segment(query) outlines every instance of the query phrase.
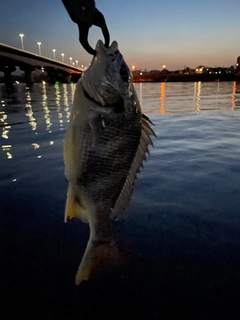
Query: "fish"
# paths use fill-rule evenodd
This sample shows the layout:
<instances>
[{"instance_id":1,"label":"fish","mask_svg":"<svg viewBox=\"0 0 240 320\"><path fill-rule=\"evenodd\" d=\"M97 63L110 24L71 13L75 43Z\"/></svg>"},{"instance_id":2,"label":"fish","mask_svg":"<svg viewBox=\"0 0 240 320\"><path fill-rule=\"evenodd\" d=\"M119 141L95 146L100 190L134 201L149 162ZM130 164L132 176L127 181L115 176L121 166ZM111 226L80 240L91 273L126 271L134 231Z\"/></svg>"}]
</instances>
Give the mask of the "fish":
<instances>
[{"instance_id":1,"label":"fish","mask_svg":"<svg viewBox=\"0 0 240 320\"><path fill-rule=\"evenodd\" d=\"M140 104L134 87L132 74L119 50L117 41L113 41L107 49L100 39L96 45L96 56L94 56L88 69L83 73L76 86L70 120L66 130L64 142L64 155L65 175L68 181L68 188L65 209L65 222L73 218L77 218L89 224L90 234L86 248L76 275L75 281L77 285L94 277L103 266L114 261L118 261L119 253L111 232L111 219L118 219L130 200L138 173L143 165L143 161L147 161L146 156L149 151L149 146L153 144L151 136L155 136L150 119L142 113Z\"/></svg>"}]
</instances>

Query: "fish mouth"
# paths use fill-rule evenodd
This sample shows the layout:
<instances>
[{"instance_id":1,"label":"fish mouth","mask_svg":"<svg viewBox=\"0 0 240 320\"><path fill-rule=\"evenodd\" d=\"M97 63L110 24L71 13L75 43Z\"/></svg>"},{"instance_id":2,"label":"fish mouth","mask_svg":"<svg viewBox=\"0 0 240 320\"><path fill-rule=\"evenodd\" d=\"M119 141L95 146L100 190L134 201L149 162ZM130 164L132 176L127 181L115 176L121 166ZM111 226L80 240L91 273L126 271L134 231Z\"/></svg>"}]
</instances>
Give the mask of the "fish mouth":
<instances>
[{"instance_id":1,"label":"fish mouth","mask_svg":"<svg viewBox=\"0 0 240 320\"><path fill-rule=\"evenodd\" d=\"M103 40L98 40L97 44L96 45L96 57L99 58L103 59L103 57L107 58L108 60L109 58L113 61L115 61L116 58L119 53L120 53L118 49L118 43L115 41L113 41L111 45L108 47L106 47L102 41Z\"/></svg>"},{"instance_id":2,"label":"fish mouth","mask_svg":"<svg viewBox=\"0 0 240 320\"><path fill-rule=\"evenodd\" d=\"M131 80L130 73L130 71L121 54L119 50L118 49L118 43L114 40L111 45L107 48L102 41L103 40L98 40L96 47L97 57L99 59L111 61L110 64L108 61L108 65L112 66L114 68L116 73L119 73L122 80L127 83ZM110 70L111 73L113 73L113 70Z\"/></svg>"},{"instance_id":3,"label":"fish mouth","mask_svg":"<svg viewBox=\"0 0 240 320\"><path fill-rule=\"evenodd\" d=\"M113 89L115 93L122 95L126 94L132 81L132 76L130 71L125 61L124 60L122 55L118 49L118 43L114 40L110 46L111 47L106 48L102 41L100 39L96 45L97 59L101 59L101 62L105 60L106 64L106 75L103 79L102 83L106 82L105 83L105 87L107 85L111 92Z\"/></svg>"},{"instance_id":4,"label":"fish mouth","mask_svg":"<svg viewBox=\"0 0 240 320\"><path fill-rule=\"evenodd\" d=\"M99 39L95 47L96 51L96 55L93 59L88 69L84 73L81 80L84 89L93 100L103 106L108 105L113 105L117 101L122 101L129 97L131 93L132 75L122 55L118 49L118 43L114 40L109 47L105 47L104 43Z\"/></svg>"}]
</instances>

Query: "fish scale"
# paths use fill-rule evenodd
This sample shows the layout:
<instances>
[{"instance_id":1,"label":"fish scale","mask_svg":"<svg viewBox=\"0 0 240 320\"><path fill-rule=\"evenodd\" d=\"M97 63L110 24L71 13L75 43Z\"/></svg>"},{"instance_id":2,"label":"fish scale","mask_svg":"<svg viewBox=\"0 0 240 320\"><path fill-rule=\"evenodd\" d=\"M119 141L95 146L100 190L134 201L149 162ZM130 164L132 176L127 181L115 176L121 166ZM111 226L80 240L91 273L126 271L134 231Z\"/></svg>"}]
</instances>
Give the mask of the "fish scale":
<instances>
[{"instance_id":1,"label":"fish scale","mask_svg":"<svg viewBox=\"0 0 240 320\"><path fill-rule=\"evenodd\" d=\"M127 120L127 115L123 114L121 116L121 121L119 118L114 121L106 118L106 126L99 135L98 139L94 147L90 149L87 146L86 150L82 150L83 158L83 166L85 169L81 179L78 179L79 183L85 186L91 196L92 201L96 204L101 200L101 206L103 201L106 201L106 210L114 205L126 179L132 162L139 144L141 129L141 115L129 122ZM90 137L87 137L90 145Z\"/></svg>"}]
</instances>

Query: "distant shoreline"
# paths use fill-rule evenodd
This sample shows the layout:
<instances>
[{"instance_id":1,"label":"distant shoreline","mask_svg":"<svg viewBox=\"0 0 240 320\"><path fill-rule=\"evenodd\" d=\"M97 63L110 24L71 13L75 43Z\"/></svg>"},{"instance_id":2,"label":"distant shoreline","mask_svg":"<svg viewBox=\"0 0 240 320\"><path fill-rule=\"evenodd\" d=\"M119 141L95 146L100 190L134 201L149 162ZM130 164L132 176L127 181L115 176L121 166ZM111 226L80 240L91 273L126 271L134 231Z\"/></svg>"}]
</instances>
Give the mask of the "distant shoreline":
<instances>
[{"instance_id":1,"label":"distant shoreline","mask_svg":"<svg viewBox=\"0 0 240 320\"><path fill-rule=\"evenodd\" d=\"M139 75L134 75L133 80L134 78L134 82L196 82L200 81L204 82L223 81L240 81L240 73L234 74L174 74L170 73L168 74L155 74L147 73L149 74Z\"/></svg>"},{"instance_id":2,"label":"distant shoreline","mask_svg":"<svg viewBox=\"0 0 240 320\"><path fill-rule=\"evenodd\" d=\"M199 81L206 82L231 81L235 81L240 82L240 73L232 74L178 74L170 73L166 74L146 73L148 74L138 75L134 75L132 80L136 83L153 82L197 82ZM17 81L20 83L25 83L25 79L26 78L15 75L12 78L13 82ZM0 83L4 83L4 77L0 77ZM37 81L34 83L41 83L41 81ZM77 79L73 82L77 82L78 79Z\"/></svg>"}]
</instances>

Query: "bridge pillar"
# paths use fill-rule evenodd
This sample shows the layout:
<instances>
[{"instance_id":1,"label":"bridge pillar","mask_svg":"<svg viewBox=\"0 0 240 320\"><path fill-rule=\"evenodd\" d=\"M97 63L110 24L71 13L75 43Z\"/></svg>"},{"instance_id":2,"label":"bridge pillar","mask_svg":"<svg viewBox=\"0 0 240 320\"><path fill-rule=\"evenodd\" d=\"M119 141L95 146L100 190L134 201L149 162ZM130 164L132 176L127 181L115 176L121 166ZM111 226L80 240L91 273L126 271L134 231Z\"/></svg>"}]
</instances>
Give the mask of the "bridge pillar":
<instances>
[{"instance_id":1,"label":"bridge pillar","mask_svg":"<svg viewBox=\"0 0 240 320\"><path fill-rule=\"evenodd\" d=\"M27 87L31 87L32 86L34 82L33 80L33 76L32 71L34 70L29 70L25 71L25 77L26 85Z\"/></svg>"},{"instance_id":2,"label":"bridge pillar","mask_svg":"<svg viewBox=\"0 0 240 320\"><path fill-rule=\"evenodd\" d=\"M4 72L4 82L7 89L7 91L12 92L14 91L13 85L13 81L11 75L11 73L15 71L16 70L15 66L5 66L0 70Z\"/></svg>"},{"instance_id":3,"label":"bridge pillar","mask_svg":"<svg viewBox=\"0 0 240 320\"><path fill-rule=\"evenodd\" d=\"M75 83L77 83L79 79L81 76L81 74L73 73L71 77L71 81Z\"/></svg>"},{"instance_id":4,"label":"bridge pillar","mask_svg":"<svg viewBox=\"0 0 240 320\"><path fill-rule=\"evenodd\" d=\"M35 67L30 65L26 65L20 69L25 72L25 77L26 87L31 87L34 83L33 71L35 70Z\"/></svg>"},{"instance_id":5,"label":"bridge pillar","mask_svg":"<svg viewBox=\"0 0 240 320\"><path fill-rule=\"evenodd\" d=\"M29 65L25 63L19 63L19 66L22 71L24 71L25 75L25 79L26 87L31 87L33 85L34 81L33 71L36 69L35 66Z\"/></svg>"},{"instance_id":6,"label":"bridge pillar","mask_svg":"<svg viewBox=\"0 0 240 320\"><path fill-rule=\"evenodd\" d=\"M70 83L71 79L71 74L66 74L65 79L66 79L66 83Z\"/></svg>"},{"instance_id":7,"label":"bridge pillar","mask_svg":"<svg viewBox=\"0 0 240 320\"><path fill-rule=\"evenodd\" d=\"M48 82L54 84L57 82L64 83L70 83L72 75L68 73L57 68L45 67L45 70L48 74Z\"/></svg>"},{"instance_id":8,"label":"bridge pillar","mask_svg":"<svg viewBox=\"0 0 240 320\"><path fill-rule=\"evenodd\" d=\"M57 74L56 69L52 68L44 67L46 68L44 68L48 75L47 79L48 79L47 81L52 84L55 84L57 80Z\"/></svg>"}]
</instances>

